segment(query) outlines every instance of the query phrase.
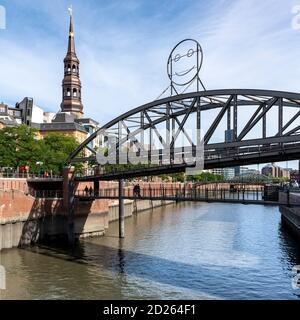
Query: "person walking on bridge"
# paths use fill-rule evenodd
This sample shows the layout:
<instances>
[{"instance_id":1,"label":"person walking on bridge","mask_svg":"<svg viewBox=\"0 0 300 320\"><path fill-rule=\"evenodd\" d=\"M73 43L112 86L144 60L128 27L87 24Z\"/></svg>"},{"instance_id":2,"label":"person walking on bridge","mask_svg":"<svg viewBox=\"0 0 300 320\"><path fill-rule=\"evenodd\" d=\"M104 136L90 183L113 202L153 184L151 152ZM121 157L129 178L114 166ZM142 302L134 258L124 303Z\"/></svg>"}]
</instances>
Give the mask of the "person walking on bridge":
<instances>
[{"instance_id":1,"label":"person walking on bridge","mask_svg":"<svg viewBox=\"0 0 300 320\"><path fill-rule=\"evenodd\" d=\"M134 197L136 197L138 195L137 186L138 185L134 185L133 192Z\"/></svg>"},{"instance_id":2,"label":"person walking on bridge","mask_svg":"<svg viewBox=\"0 0 300 320\"><path fill-rule=\"evenodd\" d=\"M140 199L141 195L141 189L139 184L137 184L136 188L137 186L137 195Z\"/></svg>"}]
</instances>

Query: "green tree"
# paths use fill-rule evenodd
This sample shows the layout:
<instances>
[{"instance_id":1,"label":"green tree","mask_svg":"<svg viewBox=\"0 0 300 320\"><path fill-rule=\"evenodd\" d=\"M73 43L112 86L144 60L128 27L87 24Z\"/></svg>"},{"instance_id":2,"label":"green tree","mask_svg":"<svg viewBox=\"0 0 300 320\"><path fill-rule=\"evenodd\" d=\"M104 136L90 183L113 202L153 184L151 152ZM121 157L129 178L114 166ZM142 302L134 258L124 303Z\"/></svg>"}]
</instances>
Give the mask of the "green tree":
<instances>
[{"instance_id":1,"label":"green tree","mask_svg":"<svg viewBox=\"0 0 300 320\"><path fill-rule=\"evenodd\" d=\"M24 125L16 127L8 127L0 130L0 167L11 167L15 169L19 166L25 165L29 165L30 167L34 167L39 158L40 150L38 142L36 139L37 130Z\"/></svg>"},{"instance_id":2,"label":"green tree","mask_svg":"<svg viewBox=\"0 0 300 320\"><path fill-rule=\"evenodd\" d=\"M208 172L203 172L201 173L196 175L188 176L187 179L188 181L199 182L216 182L224 180L224 177L221 175L215 174Z\"/></svg>"},{"instance_id":3,"label":"green tree","mask_svg":"<svg viewBox=\"0 0 300 320\"><path fill-rule=\"evenodd\" d=\"M58 133L52 133L47 135L46 135L44 139L39 141L40 160L43 164L42 169L47 171L51 171L55 174L60 174L67 158L71 152L75 150L79 145L79 144L74 137L68 136Z\"/></svg>"},{"instance_id":4,"label":"green tree","mask_svg":"<svg viewBox=\"0 0 300 320\"><path fill-rule=\"evenodd\" d=\"M52 133L48 135L43 139L39 140L37 136L37 130L22 124L21 126L15 127L8 127L0 130L0 167L10 167L16 170L20 166L28 165L30 169L30 172L36 173L41 170L46 171L51 171L55 174L60 174L68 155L77 148L79 144L74 137L64 135L57 133Z\"/></svg>"}]
</instances>

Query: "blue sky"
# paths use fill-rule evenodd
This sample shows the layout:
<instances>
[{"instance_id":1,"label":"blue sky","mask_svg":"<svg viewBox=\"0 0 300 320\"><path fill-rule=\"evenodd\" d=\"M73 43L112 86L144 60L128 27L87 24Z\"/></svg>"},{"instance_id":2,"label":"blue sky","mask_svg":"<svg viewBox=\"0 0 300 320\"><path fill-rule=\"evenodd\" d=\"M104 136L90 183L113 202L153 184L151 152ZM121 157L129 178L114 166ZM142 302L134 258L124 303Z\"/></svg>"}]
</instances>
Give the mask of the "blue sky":
<instances>
[{"instance_id":1,"label":"blue sky","mask_svg":"<svg viewBox=\"0 0 300 320\"><path fill-rule=\"evenodd\" d=\"M300 30L295 30L291 27L293 6L300 4L300 0L263 1L257 0L220 0L212 1L190 0L105 0L42 0L0 0L0 4L6 8L7 29L0 31L0 100L12 104L27 96L33 97L38 105L49 111L58 111L61 100L61 83L63 75L63 60L67 48L68 14L67 8L72 3L74 10L74 21L76 48L81 64L81 73L83 101L86 115L105 123L122 112L155 99L169 85L166 70L166 62L170 51L175 44L184 38L196 38L201 44L204 51L204 61L200 76L208 89L231 88L258 88L291 91L300 91Z\"/></svg>"}]
</instances>

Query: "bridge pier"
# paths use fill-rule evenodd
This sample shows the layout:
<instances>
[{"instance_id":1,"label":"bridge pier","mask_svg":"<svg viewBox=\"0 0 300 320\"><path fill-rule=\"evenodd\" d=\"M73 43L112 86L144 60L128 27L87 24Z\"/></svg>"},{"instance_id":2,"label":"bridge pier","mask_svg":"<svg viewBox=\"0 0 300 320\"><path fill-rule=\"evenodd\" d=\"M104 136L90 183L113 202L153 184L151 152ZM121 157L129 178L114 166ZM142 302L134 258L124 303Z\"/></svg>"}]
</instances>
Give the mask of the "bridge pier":
<instances>
[{"instance_id":1,"label":"bridge pier","mask_svg":"<svg viewBox=\"0 0 300 320\"><path fill-rule=\"evenodd\" d=\"M95 197L99 196L100 192L100 189L99 184L100 186L99 180L95 180L94 183L94 195Z\"/></svg>"},{"instance_id":2,"label":"bridge pier","mask_svg":"<svg viewBox=\"0 0 300 320\"><path fill-rule=\"evenodd\" d=\"M100 195L100 184L99 180L95 180L93 184L94 196L96 197ZM101 167L99 166L94 169L94 173L96 176L101 174Z\"/></svg>"},{"instance_id":3,"label":"bridge pier","mask_svg":"<svg viewBox=\"0 0 300 320\"><path fill-rule=\"evenodd\" d=\"M124 238L125 236L125 222L124 205L124 191L123 187L124 183L123 179L120 179L119 182L119 238Z\"/></svg>"}]
</instances>

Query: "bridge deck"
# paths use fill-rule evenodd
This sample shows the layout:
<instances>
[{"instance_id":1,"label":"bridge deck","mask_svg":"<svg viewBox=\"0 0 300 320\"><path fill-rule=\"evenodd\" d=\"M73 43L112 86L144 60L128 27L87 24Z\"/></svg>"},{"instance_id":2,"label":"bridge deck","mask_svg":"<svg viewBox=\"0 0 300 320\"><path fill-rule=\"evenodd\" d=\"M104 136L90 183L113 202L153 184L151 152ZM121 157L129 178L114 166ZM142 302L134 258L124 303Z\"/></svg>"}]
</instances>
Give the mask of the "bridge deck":
<instances>
[{"instance_id":1,"label":"bridge deck","mask_svg":"<svg viewBox=\"0 0 300 320\"><path fill-rule=\"evenodd\" d=\"M223 149L206 150L204 155L205 159L203 167L205 169L222 168L263 163L284 161L299 159L300 149L300 143L287 144L269 145L273 138L269 139L264 139L265 143L270 143L266 146L249 146L242 150L236 147L237 143L231 143L223 144ZM113 180L126 179L134 177L151 176L184 172L187 168L194 169L196 164L191 155L191 150L187 147L180 155L181 163L171 163L164 153L164 150L159 150L159 157L151 160L152 162L148 163L148 155L139 158L140 163L129 168L124 167L117 165L108 168L102 167L103 172L99 174L79 176L75 178L78 181ZM300 138L300 136L292 136L295 141ZM93 157L85 160L96 160ZM250 143L250 139L247 143Z\"/></svg>"}]
</instances>

